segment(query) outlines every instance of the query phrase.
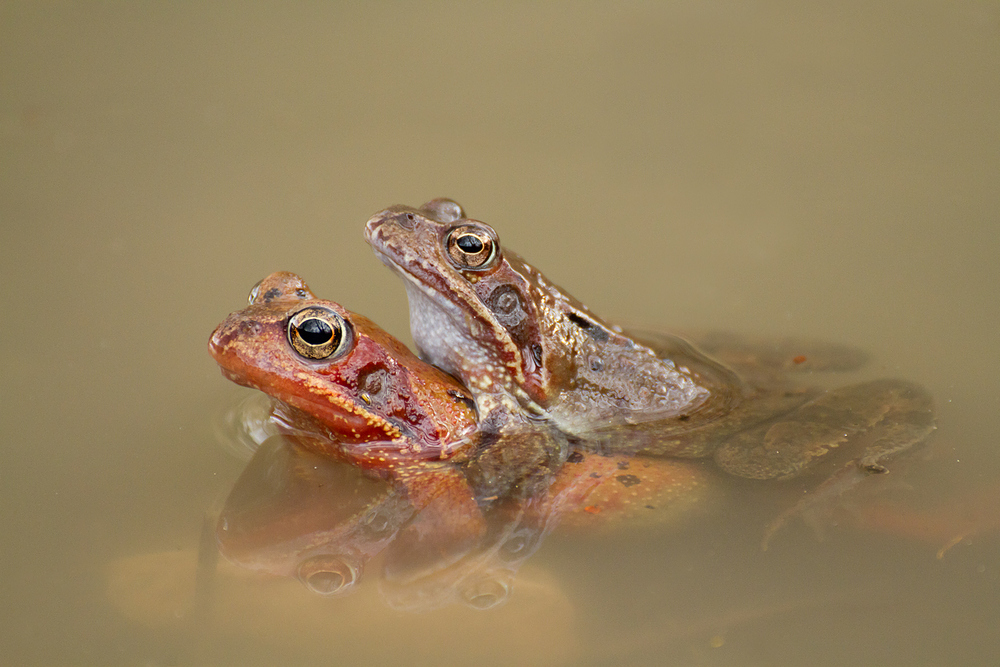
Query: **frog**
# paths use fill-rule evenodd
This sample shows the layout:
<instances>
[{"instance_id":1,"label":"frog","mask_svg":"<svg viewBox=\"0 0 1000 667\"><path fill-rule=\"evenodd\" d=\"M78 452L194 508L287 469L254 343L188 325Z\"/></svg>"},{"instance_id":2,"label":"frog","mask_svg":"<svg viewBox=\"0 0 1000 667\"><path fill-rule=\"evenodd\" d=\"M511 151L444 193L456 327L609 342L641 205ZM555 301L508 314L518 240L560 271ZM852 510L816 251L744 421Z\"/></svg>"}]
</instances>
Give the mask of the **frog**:
<instances>
[{"instance_id":1,"label":"frog","mask_svg":"<svg viewBox=\"0 0 1000 667\"><path fill-rule=\"evenodd\" d=\"M850 461L865 473L886 473L884 461L922 441L935 429L933 399L923 386L906 380L880 379L826 390L797 381L767 354L755 354L750 346L714 338L715 355L682 337L662 332L633 332L601 318L517 254L502 246L494 227L468 217L459 203L440 197L418 208L396 205L374 214L365 225L365 238L379 259L403 279L409 302L411 332L420 356L461 380L474 395L481 412L502 420L550 423L578 446L651 455L713 459L724 472L747 479L791 479L837 454L860 452ZM825 367L820 348L814 348L805 367ZM788 359L806 358L793 352Z\"/></svg>"},{"instance_id":2,"label":"frog","mask_svg":"<svg viewBox=\"0 0 1000 667\"><path fill-rule=\"evenodd\" d=\"M454 541L454 549L471 548L485 529L482 514L465 475L453 462L467 457L477 444L479 431L474 402L465 389L438 369L419 362L409 349L368 319L331 301L318 299L301 277L289 272L276 272L263 279L251 290L247 307L231 314L213 331L208 349L228 380L263 392L275 399L274 418L278 431L301 447L320 455L350 464L399 488L425 522L433 523L435 533Z\"/></svg>"},{"instance_id":3,"label":"frog","mask_svg":"<svg viewBox=\"0 0 1000 667\"><path fill-rule=\"evenodd\" d=\"M248 308L233 313L213 331L208 348L226 377L243 386L260 390L277 400L275 420L281 431L295 437L306 447L384 476L416 479L427 470L456 470L450 463L462 463L464 479L473 479L484 497L502 496L516 484L522 493L529 493L529 477L541 485L568 457L567 444L559 432L537 423L528 428L508 428L509 424L480 418L476 403L467 388L445 372L421 361L402 343L366 318L331 301L318 299L299 275L276 271L251 289ZM425 486L415 483L414 493ZM501 438L504 446L493 446Z\"/></svg>"},{"instance_id":4,"label":"frog","mask_svg":"<svg viewBox=\"0 0 1000 667\"><path fill-rule=\"evenodd\" d=\"M461 453L471 445L477 429L474 401L466 389L434 367L420 363L404 345L368 319L331 301L319 300L300 277L288 272L276 272L263 279L250 291L248 308L232 313L213 331L208 348L226 378L240 385L263 391L295 410L288 413L290 421L310 419L326 428L326 442L338 450L321 452L366 467L390 466L397 460L445 461ZM420 405L424 410L412 410L412 405Z\"/></svg>"},{"instance_id":5,"label":"frog","mask_svg":"<svg viewBox=\"0 0 1000 667\"><path fill-rule=\"evenodd\" d=\"M402 343L368 319L331 301L318 299L301 277L289 272L275 272L256 284L250 292L248 307L230 314L213 332L208 348L227 379L243 386L257 389L278 400L275 416L284 433L296 436L306 449L391 477L402 468L404 476L415 475L415 466L430 470L459 468L483 497L501 496L516 485L522 492L531 486L525 480L540 469L548 476L571 458L578 463L581 452L549 459L544 452L564 449L560 433L543 424L497 444L500 437L493 425L481 419L472 393L453 376L422 361ZM497 481L502 476L514 481Z\"/></svg>"},{"instance_id":6,"label":"frog","mask_svg":"<svg viewBox=\"0 0 1000 667\"><path fill-rule=\"evenodd\" d=\"M405 346L369 320L331 301L319 300L298 275L278 271L253 287L247 307L230 315L213 333L208 348L228 379L274 397L273 418L292 446L303 451L292 465L288 451L261 446L227 503L216 532L225 555L242 566L298 578L313 592L333 595L353 589L367 560L388 547L385 580L388 594L402 609L461 600L479 609L505 601L513 573L564 515L591 526L616 515L670 515L704 497L704 478L697 468L660 461L639 461L630 456L575 452L565 457L546 457L559 433L544 427L532 432L495 432L481 423L471 393L453 377L421 361ZM369 474L380 486L343 472L319 472L316 457ZM276 489L260 496L248 480L262 476ZM342 486L349 502L341 508L331 487ZM265 498L273 498L279 509L266 509Z\"/></svg>"}]
</instances>

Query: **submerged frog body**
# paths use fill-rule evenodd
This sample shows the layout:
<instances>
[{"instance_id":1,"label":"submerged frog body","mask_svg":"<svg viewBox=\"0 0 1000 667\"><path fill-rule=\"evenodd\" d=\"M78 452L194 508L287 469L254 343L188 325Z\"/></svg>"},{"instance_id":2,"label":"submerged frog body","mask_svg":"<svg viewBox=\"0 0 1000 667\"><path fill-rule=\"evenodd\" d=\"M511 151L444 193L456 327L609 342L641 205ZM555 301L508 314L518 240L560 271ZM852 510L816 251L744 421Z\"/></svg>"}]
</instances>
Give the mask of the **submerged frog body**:
<instances>
[{"instance_id":1,"label":"submerged frog body","mask_svg":"<svg viewBox=\"0 0 1000 667\"><path fill-rule=\"evenodd\" d=\"M631 334L603 320L514 253L501 247L497 232L484 223L467 218L459 204L441 198L416 209L398 205L377 213L367 223L365 236L379 258L403 278L409 296L412 335L422 356L461 379L475 396L481 413L497 420L548 422L573 439L603 449L689 457L713 456L722 469L736 475L758 479L792 477L818 459L848 443L860 441L863 451L856 461L863 470L882 471L880 460L923 439L934 428L932 399L920 385L898 380L879 380L826 392L789 382L774 368L756 368L743 348L726 364L727 345L720 345L712 356L679 338L660 334Z\"/></svg>"},{"instance_id":2,"label":"submerged frog body","mask_svg":"<svg viewBox=\"0 0 1000 667\"><path fill-rule=\"evenodd\" d=\"M313 593L330 597L352 592L369 576L368 564L380 554L379 586L386 601L395 609L424 610L456 603L484 610L503 603L511 594L517 572L554 528L568 524L573 529L609 528L625 519L632 525L646 526L689 516L693 508L706 506L706 492L712 491L698 467L678 461L589 455L574 455L539 493L525 497L515 494L497 501L484 517L486 527L471 543L458 542L450 528L438 522L449 513L434 503L417 511L400 486L366 476L360 467L320 456L279 437L271 437L260 445L230 492L217 522L216 534L219 550L231 563L255 572L297 579ZM422 482L433 486L433 475Z\"/></svg>"}]
</instances>

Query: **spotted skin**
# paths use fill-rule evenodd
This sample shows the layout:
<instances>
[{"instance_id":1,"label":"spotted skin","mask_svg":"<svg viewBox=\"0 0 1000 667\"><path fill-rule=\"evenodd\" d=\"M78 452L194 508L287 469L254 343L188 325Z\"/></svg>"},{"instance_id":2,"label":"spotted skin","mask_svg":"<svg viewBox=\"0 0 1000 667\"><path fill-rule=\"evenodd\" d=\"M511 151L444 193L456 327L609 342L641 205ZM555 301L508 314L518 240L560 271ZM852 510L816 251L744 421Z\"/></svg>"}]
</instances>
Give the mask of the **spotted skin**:
<instances>
[{"instance_id":1,"label":"spotted skin","mask_svg":"<svg viewBox=\"0 0 1000 667\"><path fill-rule=\"evenodd\" d=\"M249 306L230 315L213 333L208 347L227 378L239 384L261 390L320 423L329 442L327 453L351 461L374 465L391 464L393 460L447 460L474 447L478 428L472 395L444 373L419 361L405 346L364 317L347 310L333 302L318 299L298 276L286 272L269 275L253 290ZM345 328L345 349L326 359L306 359L289 342L289 320L298 312L317 308L327 311ZM307 418L292 412L301 422Z\"/></svg>"},{"instance_id":2,"label":"spotted skin","mask_svg":"<svg viewBox=\"0 0 1000 667\"><path fill-rule=\"evenodd\" d=\"M422 356L460 378L474 395L481 413L498 421L549 423L574 441L599 450L685 457L713 457L722 470L741 477L764 479L793 477L834 453L848 452L862 471L884 472L883 460L924 440L934 428L934 403L924 387L902 380L880 380L829 390L804 384L785 367L824 368L821 356L790 349L777 357L729 338L707 337L712 355L680 338L658 333L633 334L600 318L516 254L503 247L494 228L470 218L453 200L435 199L419 208L393 206L375 214L366 224L366 238L377 256L403 279L409 297L412 333Z\"/></svg>"}]
</instances>

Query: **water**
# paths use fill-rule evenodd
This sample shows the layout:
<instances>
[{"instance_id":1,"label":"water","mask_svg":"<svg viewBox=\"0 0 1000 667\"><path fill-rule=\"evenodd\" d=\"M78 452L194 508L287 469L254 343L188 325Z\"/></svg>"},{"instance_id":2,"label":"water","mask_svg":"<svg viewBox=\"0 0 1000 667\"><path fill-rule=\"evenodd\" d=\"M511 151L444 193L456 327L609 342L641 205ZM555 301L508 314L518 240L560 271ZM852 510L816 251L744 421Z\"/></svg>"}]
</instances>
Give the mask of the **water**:
<instances>
[{"instance_id":1,"label":"water","mask_svg":"<svg viewBox=\"0 0 1000 667\"><path fill-rule=\"evenodd\" d=\"M282 5L44 4L9 2L0 7L0 248L3 270L3 548L3 654L11 664L129 664L450 663L615 664L993 664L1000 655L997 417L998 233L1000 14L993 3L839 5L825 8L715 2L645 6ZM311 596L297 582L248 578L220 564L208 605L195 596L195 565L203 516L218 507L245 464L218 443L212 424L243 392L223 380L204 349L208 334L260 278L274 270L298 271L314 289L407 339L406 301L400 283L372 257L361 236L366 217L392 203L418 204L438 195L453 197L554 280L608 319L659 327L713 327L766 334L815 336L865 347L878 359L874 373L922 381L938 398L939 431L876 502L901 502L892 524L874 532L846 524L829 528L822 543L798 523L759 550L766 513L751 506L671 530L639 530L613 536L552 536L522 569L512 599L497 611L477 612L459 606L418 615L392 611L372 589L336 601Z\"/></svg>"}]
</instances>

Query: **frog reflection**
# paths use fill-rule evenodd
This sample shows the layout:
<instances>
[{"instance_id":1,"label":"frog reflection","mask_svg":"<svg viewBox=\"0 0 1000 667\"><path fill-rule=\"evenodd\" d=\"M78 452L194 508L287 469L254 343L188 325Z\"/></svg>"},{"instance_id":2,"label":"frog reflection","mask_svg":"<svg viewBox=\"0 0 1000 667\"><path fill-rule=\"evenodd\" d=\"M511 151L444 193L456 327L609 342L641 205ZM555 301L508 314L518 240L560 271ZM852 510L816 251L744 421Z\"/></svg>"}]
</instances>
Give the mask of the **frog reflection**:
<instances>
[{"instance_id":1,"label":"frog reflection","mask_svg":"<svg viewBox=\"0 0 1000 667\"><path fill-rule=\"evenodd\" d=\"M407 499L404 489L385 480L374 479L356 466L322 457L295 443L295 438L275 436L262 443L231 491L218 520L216 534L220 552L234 565L265 574L299 579L311 592L331 597L348 593L362 585L370 559L381 558L381 570L376 576L383 597L392 608L417 612L456 603L487 610L505 602L513 592L516 571L540 546L545 536L562 522L590 528L640 513L660 522L684 516L704 498L701 472L687 464L665 461L647 461L595 455L573 457L546 486L530 496L511 495L490 505L483 518L485 528L474 541L456 540L454 532L443 523L451 512L433 502L417 511Z\"/></svg>"},{"instance_id":2,"label":"frog reflection","mask_svg":"<svg viewBox=\"0 0 1000 667\"><path fill-rule=\"evenodd\" d=\"M413 513L413 509L400 491L387 482L364 475L354 466L332 463L280 436L273 436L260 445L230 493L218 520L216 532L220 551L231 562L247 569L275 575L299 578L310 590L323 595L339 594L351 590L359 580L369 559L382 551Z\"/></svg>"},{"instance_id":3,"label":"frog reflection","mask_svg":"<svg viewBox=\"0 0 1000 667\"><path fill-rule=\"evenodd\" d=\"M548 524L545 516L522 507L497 509L487 517L488 528L476 543L455 542L449 530L428 531L441 517L421 520L401 489L363 474L357 467L320 457L277 436L262 444L232 490L218 521L217 535L220 552L233 564L267 574L297 578L312 592L326 596L341 595L358 589L368 561L382 553L383 573L379 578L385 599L395 608L419 611L460 602L481 610L503 603L510 594L516 569L535 551ZM430 505L421 512L435 514L440 509Z\"/></svg>"}]
</instances>

